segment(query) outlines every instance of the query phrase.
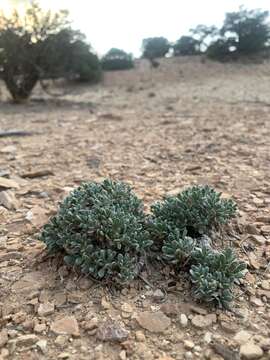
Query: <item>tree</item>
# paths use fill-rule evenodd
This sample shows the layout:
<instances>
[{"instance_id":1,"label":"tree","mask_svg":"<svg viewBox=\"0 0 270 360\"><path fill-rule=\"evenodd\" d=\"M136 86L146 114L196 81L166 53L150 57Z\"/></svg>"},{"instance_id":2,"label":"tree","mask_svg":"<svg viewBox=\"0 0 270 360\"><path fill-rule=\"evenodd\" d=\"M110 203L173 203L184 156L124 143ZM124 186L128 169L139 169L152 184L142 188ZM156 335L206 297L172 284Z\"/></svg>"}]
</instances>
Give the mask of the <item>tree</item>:
<instances>
[{"instance_id":1,"label":"tree","mask_svg":"<svg viewBox=\"0 0 270 360\"><path fill-rule=\"evenodd\" d=\"M48 79L53 79L70 76L75 71L72 67L78 58L74 47L78 48L78 45L84 40L84 36L79 32L71 29L67 11L61 11L55 14L50 11L44 12L35 1L33 2L24 15L20 16L18 12L14 11L12 17L6 17L2 12L0 15L0 62L1 76L13 98L17 102L25 101L30 95L33 89L39 80Z\"/></svg>"},{"instance_id":2,"label":"tree","mask_svg":"<svg viewBox=\"0 0 270 360\"><path fill-rule=\"evenodd\" d=\"M260 10L248 10L241 7L239 11L227 13L225 19L224 24L221 30L221 35L228 37L234 37L235 41L236 51L240 54L250 54L257 53L265 49L267 45L270 38L270 25L268 21L269 12Z\"/></svg>"},{"instance_id":3,"label":"tree","mask_svg":"<svg viewBox=\"0 0 270 360\"><path fill-rule=\"evenodd\" d=\"M169 42L166 38L162 37L153 37L151 38L147 38L143 40L142 45L143 57L149 59L150 61L154 59L155 58L164 57L168 52L171 46Z\"/></svg>"},{"instance_id":4,"label":"tree","mask_svg":"<svg viewBox=\"0 0 270 360\"><path fill-rule=\"evenodd\" d=\"M96 83L101 80L102 74L102 67L97 55L91 52L91 48L90 45L81 40L77 40L73 45L71 51L70 60L68 66L72 74L74 74L75 79L81 82Z\"/></svg>"},{"instance_id":5,"label":"tree","mask_svg":"<svg viewBox=\"0 0 270 360\"><path fill-rule=\"evenodd\" d=\"M233 56L237 55L236 50L235 43L235 39L233 38L227 38L221 37L209 45L206 51L206 54L209 58L220 61L225 61L233 58Z\"/></svg>"},{"instance_id":6,"label":"tree","mask_svg":"<svg viewBox=\"0 0 270 360\"><path fill-rule=\"evenodd\" d=\"M125 70L130 69L134 67L134 63L132 55L127 53L124 51L120 49L115 48L111 48L101 60L102 66L103 69L108 71L113 70Z\"/></svg>"},{"instance_id":7,"label":"tree","mask_svg":"<svg viewBox=\"0 0 270 360\"><path fill-rule=\"evenodd\" d=\"M200 53L200 42L191 36L182 36L181 38L177 40L177 41L173 47L174 55L177 56L196 55Z\"/></svg>"},{"instance_id":8,"label":"tree","mask_svg":"<svg viewBox=\"0 0 270 360\"><path fill-rule=\"evenodd\" d=\"M200 49L201 52L205 51L210 43L214 41L219 35L219 31L217 27L213 26L208 26L200 24L196 28L190 29L190 32L193 38L194 38L198 41Z\"/></svg>"}]
</instances>

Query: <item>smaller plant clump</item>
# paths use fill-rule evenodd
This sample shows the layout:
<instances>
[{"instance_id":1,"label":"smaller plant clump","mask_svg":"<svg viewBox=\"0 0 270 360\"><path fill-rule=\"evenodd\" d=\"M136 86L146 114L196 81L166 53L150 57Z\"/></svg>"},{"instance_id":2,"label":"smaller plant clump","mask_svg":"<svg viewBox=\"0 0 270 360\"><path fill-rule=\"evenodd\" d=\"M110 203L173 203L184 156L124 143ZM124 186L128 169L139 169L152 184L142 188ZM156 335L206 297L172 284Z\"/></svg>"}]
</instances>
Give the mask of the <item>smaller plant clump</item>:
<instances>
[{"instance_id":1,"label":"smaller plant clump","mask_svg":"<svg viewBox=\"0 0 270 360\"><path fill-rule=\"evenodd\" d=\"M61 251L65 255L64 260L67 264L79 267L83 273L88 274L97 279L111 279L122 282L132 279L136 276L138 265L149 249L152 243L147 232L144 227L145 219L142 202L132 192L129 186L123 183L106 180L101 183L87 183L74 190L61 204L57 215L45 226L41 235L41 240L45 242L49 251L53 253Z\"/></svg>"},{"instance_id":2,"label":"smaller plant clump","mask_svg":"<svg viewBox=\"0 0 270 360\"><path fill-rule=\"evenodd\" d=\"M191 256L195 248L196 241L190 237L186 236L186 231L182 234L177 229L170 233L168 237L164 242L164 244L162 248L163 258L169 262L174 265L179 265L183 268L183 264L187 263Z\"/></svg>"},{"instance_id":3,"label":"smaller plant clump","mask_svg":"<svg viewBox=\"0 0 270 360\"><path fill-rule=\"evenodd\" d=\"M216 303L222 307L228 308L229 304L233 298L232 288L236 280L242 278L244 274L244 270L246 269L245 263L238 260L232 250L233 249L228 248L220 252L215 252L205 248L197 248L192 257L195 264L191 266L190 274L192 283L194 284L194 296L198 299L210 303Z\"/></svg>"},{"instance_id":4,"label":"smaller plant clump","mask_svg":"<svg viewBox=\"0 0 270 360\"><path fill-rule=\"evenodd\" d=\"M217 192L209 186L193 186L174 196L166 198L163 202L158 202L152 206L152 215L149 219L149 230L153 239L156 251L161 251L163 259L174 268L175 272L179 273L180 270L189 271L194 288L194 295L198 300L215 303L225 307L233 299L232 288L235 280L243 276L243 271L246 265L237 260L231 249L226 249L221 252L216 251L212 249L211 244L207 242L210 231L220 227L228 222L236 214L236 205L232 200L222 199L221 194Z\"/></svg>"},{"instance_id":5,"label":"smaller plant clump","mask_svg":"<svg viewBox=\"0 0 270 360\"><path fill-rule=\"evenodd\" d=\"M211 230L227 223L236 214L236 204L230 199L221 199L221 193L217 192L209 186L193 186L180 193L176 196L167 197L164 201L155 203L151 208L153 216L150 222L150 227L153 233L157 238L164 239L171 233L173 229L177 229L181 232L186 230L188 235L194 238L207 233Z\"/></svg>"},{"instance_id":6,"label":"smaller plant clump","mask_svg":"<svg viewBox=\"0 0 270 360\"><path fill-rule=\"evenodd\" d=\"M134 60L131 54L129 54L124 51L120 49L115 48L111 48L104 56L101 60L101 62L103 70L107 71L122 70L128 70L134 68Z\"/></svg>"}]
</instances>

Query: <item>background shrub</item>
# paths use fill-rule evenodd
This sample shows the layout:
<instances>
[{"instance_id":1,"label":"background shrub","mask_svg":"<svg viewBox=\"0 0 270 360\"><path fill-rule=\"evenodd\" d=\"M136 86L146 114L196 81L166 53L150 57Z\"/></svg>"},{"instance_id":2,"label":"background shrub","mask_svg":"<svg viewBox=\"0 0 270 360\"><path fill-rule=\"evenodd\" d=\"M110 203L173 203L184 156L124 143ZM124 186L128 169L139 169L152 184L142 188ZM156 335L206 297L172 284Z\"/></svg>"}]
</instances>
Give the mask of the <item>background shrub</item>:
<instances>
[{"instance_id":1,"label":"background shrub","mask_svg":"<svg viewBox=\"0 0 270 360\"><path fill-rule=\"evenodd\" d=\"M49 252L61 252L65 255L64 259L67 264L79 267L83 273L88 274L98 279L112 279L123 282L131 279L136 276L138 263L148 250L152 243L147 232L144 227L145 220L142 203L132 192L129 186L123 183L106 180L102 183L87 183L74 190L62 203L56 216L45 226L40 239L46 243Z\"/></svg>"},{"instance_id":2,"label":"background shrub","mask_svg":"<svg viewBox=\"0 0 270 360\"><path fill-rule=\"evenodd\" d=\"M142 56L150 60L155 58L164 57L169 51L171 46L169 42L166 38L162 37L150 37L152 38L147 38L143 40L142 45L142 50L143 54Z\"/></svg>"},{"instance_id":3,"label":"background shrub","mask_svg":"<svg viewBox=\"0 0 270 360\"><path fill-rule=\"evenodd\" d=\"M67 69L75 79L81 82L96 83L100 81L102 76L102 69L101 64L97 55L92 52L90 45L85 42L81 40L77 40L73 45L71 51L70 60L68 64L68 68Z\"/></svg>"},{"instance_id":4,"label":"background shrub","mask_svg":"<svg viewBox=\"0 0 270 360\"><path fill-rule=\"evenodd\" d=\"M235 40L233 39L220 38L208 46L206 53L209 58L214 60L223 61L230 60L237 55L235 44Z\"/></svg>"},{"instance_id":5,"label":"background shrub","mask_svg":"<svg viewBox=\"0 0 270 360\"><path fill-rule=\"evenodd\" d=\"M1 13L0 16L0 76L4 81L13 99L17 102L25 101L30 96L33 89L39 80L63 78L69 78L75 75L85 79L98 80L100 76L100 68L98 65L97 59L90 51L90 47L84 42L85 38L83 34L71 28L67 12L63 11L56 13L49 11L44 12L37 3L33 2L23 17L15 10L10 18Z\"/></svg>"},{"instance_id":6,"label":"background shrub","mask_svg":"<svg viewBox=\"0 0 270 360\"><path fill-rule=\"evenodd\" d=\"M200 52L200 42L196 39L191 36L183 36L174 44L173 48L173 52L174 56L179 56L198 55Z\"/></svg>"},{"instance_id":7,"label":"background shrub","mask_svg":"<svg viewBox=\"0 0 270 360\"><path fill-rule=\"evenodd\" d=\"M221 34L227 38L234 38L235 42L236 52L242 55L252 54L257 53L264 50L268 44L270 37L270 26L268 18L270 12L257 9L255 10L248 10L242 7L239 11L227 13L225 19L223 26L221 30Z\"/></svg>"},{"instance_id":8,"label":"background shrub","mask_svg":"<svg viewBox=\"0 0 270 360\"><path fill-rule=\"evenodd\" d=\"M125 52L125 51L115 48L111 48L108 52L101 60L102 66L103 69L108 71L115 70L125 70L130 69L134 67L134 61L132 55Z\"/></svg>"},{"instance_id":9,"label":"background shrub","mask_svg":"<svg viewBox=\"0 0 270 360\"><path fill-rule=\"evenodd\" d=\"M259 54L269 48L270 33L269 12L260 10L248 10L242 7L241 7L239 11L227 13L222 28L217 32L215 32L215 39L210 41L210 45L208 44L206 53L208 57L221 61L239 58L240 57L250 55Z\"/></svg>"}]
</instances>

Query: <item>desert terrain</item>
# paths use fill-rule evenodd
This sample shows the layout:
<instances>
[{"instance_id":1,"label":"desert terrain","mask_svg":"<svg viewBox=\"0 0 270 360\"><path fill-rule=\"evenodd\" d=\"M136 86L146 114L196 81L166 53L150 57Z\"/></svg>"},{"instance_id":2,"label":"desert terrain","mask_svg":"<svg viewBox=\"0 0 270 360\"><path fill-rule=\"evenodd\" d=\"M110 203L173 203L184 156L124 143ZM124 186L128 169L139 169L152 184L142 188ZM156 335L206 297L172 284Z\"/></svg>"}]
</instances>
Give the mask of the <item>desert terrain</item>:
<instances>
[{"instance_id":1,"label":"desert terrain","mask_svg":"<svg viewBox=\"0 0 270 360\"><path fill-rule=\"evenodd\" d=\"M163 59L157 69L151 69L147 62L140 61L134 70L106 73L102 84L94 86L73 85L64 97L50 97L37 88L30 102L22 105L11 104L2 83L0 98L0 131L17 130L29 132L28 136L0 136L0 178L12 180L7 184L0 181L0 359L30 360L39 359L99 360L104 359L118 360L225 359L270 359L270 349L270 212L270 63L252 64L224 64L188 58ZM107 177L124 181L130 184L147 205L167 194L174 194L191 184L208 184L235 200L238 206L238 215L224 236L224 242L228 243L248 265L248 272L235 288L235 300L230 311L210 307L194 302L190 292L190 285L184 276L179 282L164 268L164 273L153 276L145 270L142 278L119 290L84 277L59 263L58 259L48 259L44 253L44 244L38 241L39 230L57 210L58 202L83 181L98 181Z\"/></svg>"}]
</instances>

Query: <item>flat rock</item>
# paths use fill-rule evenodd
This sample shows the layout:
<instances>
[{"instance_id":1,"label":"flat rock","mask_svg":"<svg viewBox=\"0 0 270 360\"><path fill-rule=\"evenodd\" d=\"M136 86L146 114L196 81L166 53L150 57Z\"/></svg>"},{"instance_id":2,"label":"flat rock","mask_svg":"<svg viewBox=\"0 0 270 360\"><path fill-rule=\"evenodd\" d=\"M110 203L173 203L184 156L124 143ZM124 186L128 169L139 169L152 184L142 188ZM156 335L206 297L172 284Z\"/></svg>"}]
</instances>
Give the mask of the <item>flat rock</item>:
<instances>
[{"instance_id":1,"label":"flat rock","mask_svg":"<svg viewBox=\"0 0 270 360\"><path fill-rule=\"evenodd\" d=\"M13 192L9 191L1 191L0 194L0 205L4 206L6 209L11 210L15 210L19 208L19 202L16 198Z\"/></svg>"},{"instance_id":2,"label":"flat rock","mask_svg":"<svg viewBox=\"0 0 270 360\"><path fill-rule=\"evenodd\" d=\"M265 237L261 235L250 235L249 238L250 239L254 242L259 245L264 245L266 241Z\"/></svg>"},{"instance_id":3,"label":"flat rock","mask_svg":"<svg viewBox=\"0 0 270 360\"><path fill-rule=\"evenodd\" d=\"M253 296L250 298L250 303L255 306L259 307L264 306L264 304L261 299Z\"/></svg>"},{"instance_id":4,"label":"flat rock","mask_svg":"<svg viewBox=\"0 0 270 360\"><path fill-rule=\"evenodd\" d=\"M46 316L50 315L54 313L55 308L54 304L50 303L42 303L44 304L40 304L38 308L38 315L41 316Z\"/></svg>"},{"instance_id":5,"label":"flat rock","mask_svg":"<svg viewBox=\"0 0 270 360\"><path fill-rule=\"evenodd\" d=\"M162 304L160 308L161 311L168 316L171 317L177 316L179 313L179 308L178 304L172 303L164 303L166 304Z\"/></svg>"},{"instance_id":6,"label":"flat rock","mask_svg":"<svg viewBox=\"0 0 270 360\"><path fill-rule=\"evenodd\" d=\"M268 280L264 280L261 282L261 286L263 290L270 290L270 281Z\"/></svg>"},{"instance_id":7,"label":"flat rock","mask_svg":"<svg viewBox=\"0 0 270 360\"><path fill-rule=\"evenodd\" d=\"M203 308L196 305L190 305L190 310L195 313L201 315L207 315L207 313L208 313L206 309Z\"/></svg>"},{"instance_id":8,"label":"flat rock","mask_svg":"<svg viewBox=\"0 0 270 360\"><path fill-rule=\"evenodd\" d=\"M47 340L39 340L36 344L37 347L44 355L47 351Z\"/></svg>"},{"instance_id":9,"label":"flat rock","mask_svg":"<svg viewBox=\"0 0 270 360\"><path fill-rule=\"evenodd\" d=\"M102 341L106 342L121 342L125 341L128 337L129 336L129 332L116 321L109 320L105 322L98 328L97 334L97 338Z\"/></svg>"},{"instance_id":10,"label":"flat rock","mask_svg":"<svg viewBox=\"0 0 270 360\"><path fill-rule=\"evenodd\" d=\"M48 217L46 213L46 210L38 206L34 206L32 209L27 212L26 216L26 220L27 220L35 227L39 229L40 228L46 224L48 220Z\"/></svg>"},{"instance_id":11,"label":"flat rock","mask_svg":"<svg viewBox=\"0 0 270 360\"><path fill-rule=\"evenodd\" d=\"M138 314L137 318L136 318L140 326L147 330L151 332L158 333L163 332L170 326L171 322L170 318L167 317L164 313L160 311L156 312L152 312L146 311L139 314Z\"/></svg>"},{"instance_id":12,"label":"flat rock","mask_svg":"<svg viewBox=\"0 0 270 360\"><path fill-rule=\"evenodd\" d=\"M211 325L212 325L213 322L215 322L215 320L214 316L205 315L207 316L200 315L197 315L192 318L191 322L195 327L201 329L206 328Z\"/></svg>"},{"instance_id":13,"label":"flat rock","mask_svg":"<svg viewBox=\"0 0 270 360\"><path fill-rule=\"evenodd\" d=\"M0 153L5 154L15 154L17 150L17 147L14 145L8 145L0 149Z\"/></svg>"},{"instance_id":14,"label":"flat rock","mask_svg":"<svg viewBox=\"0 0 270 360\"><path fill-rule=\"evenodd\" d=\"M52 332L56 334L57 335L69 335L78 336L80 335L79 330L78 322L74 316L68 316L57 320L52 323L50 328Z\"/></svg>"},{"instance_id":15,"label":"flat rock","mask_svg":"<svg viewBox=\"0 0 270 360\"><path fill-rule=\"evenodd\" d=\"M251 338L252 334L251 335L248 331L242 330L241 330L237 333L236 334L233 339L234 339L234 340L238 345L242 345L248 342Z\"/></svg>"},{"instance_id":16,"label":"flat rock","mask_svg":"<svg viewBox=\"0 0 270 360\"><path fill-rule=\"evenodd\" d=\"M247 224L245 228L246 232L249 234L256 235L260 235L260 233L256 226L253 224Z\"/></svg>"},{"instance_id":17,"label":"flat rock","mask_svg":"<svg viewBox=\"0 0 270 360\"><path fill-rule=\"evenodd\" d=\"M13 188L18 189L19 187L18 183L13 180L2 177L0 177L0 190L3 189L1 190L5 189L9 189Z\"/></svg>"},{"instance_id":18,"label":"flat rock","mask_svg":"<svg viewBox=\"0 0 270 360\"><path fill-rule=\"evenodd\" d=\"M242 359L250 360L254 360L259 359L263 356L263 350L257 345L250 341L240 346L240 355Z\"/></svg>"},{"instance_id":19,"label":"flat rock","mask_svg":"<svg viewBox=\"0 0 270 360\"><path fill-rule=\"evenodd\" d=\"M0 349L4 346L5 346L8 341L8 333L6 329L2 329L0 333Z\"/></svg>"},{"instance_id":20,"label":"flat rock","mask_svg":"<svg viewBox=\"0 0 270 360\"><path fill-rule=\"evenodd\" d=\"M270 225L264 225L266 226L262 226L261 229L262 233L266 235L270 235Z\"/></svg>"},{"instance_id":21,"label":"flat rock","mask_svg":"<svg viewBox=\"0 0 270 360\"><path fill-rule=\"evenodd\" d=\"M251 268L256 270L260 269L261 265L257 257L254 253L250 253L248 257L249 259L249 264Z\"/></svg>"},{"instance_id":22,"label":"flat rock","mask_svg":"<svg viewBox=\"0 0 270 360\"><path fill-rule=\"evenodd\" d=\"M164 299L164 293L160 290L162 289L156 289L153 294L153 299L158 302Z\"/></svg>"},{"instance_id":23,"label":"flat rock","mask_svg":"<svg viewBox=\"0 0 270 360\"><path fill-rule=\"evenodd\" d=\"M0 222L6 222L9 212L8 211L5 207L1 206L0 207Z\"/></svg>"},{"instance_id":24,"label":"flat rock","mask_svg":"<svg viewBox=\"0 0 270 360\"><path fill-rule=\"evenodd\" d=\"M39 339L36 334L29 334L25 335L22 335L15 339L10 341L17 343L15 344L18 346L31 346L35 344Z\"/></svg>"},{"instance_id":25,"label":"flat rock","mask_svg":"<svg viewBox=\"0 0 270 360\"><path fill-rule=\"evenodd\" d=\"M257 291L257 295L260 296L264 296L268 299L270 299L270 290L268 290L258 289Z\"/></svg>"},{"instance_id":26,"label":"flat rock","mask_svg":"<svg viewBox=\"0 0 270 360\"><path fill-rule=\"evenodd\" d=\"M17 251L13 251L5 253L0 253L0 262L8 261L16 259L15 260L21 259L23 256L23 254Z\"/></svg>"},{"instance_id":27,"label":"flat rock","mask_svg":"<svg viewBox=\"0 0 270 360\"><path fill-rule=\"evenodd\" d=\"M54 175L53 171L50 169L37 169L39 170L35 170L22 174L21 177L24 178L28 178L32 179L36 178L41 177L52 175Z\"/></svg>"},{"instance_id":28,"label":"flat rock","mask_svg":"<svg viewBox=\"0 0 270 360\"><path fill-rule=\"evenodd\" d=\"M12 291L13 289L16 293L21 292L29 293L35 291L36 291L42 288L46 285L47 281L46 277L44 273L44 272L39 271L35 271L29 273L25 275L19 280L15 282L12 286Z\"/></svg>"},{"instance_id":29,"label":"flat rock","mask_svg":"<svg viewBox=\"0 0 270 360\"><path fill-rule=\"evenodd\" d=\"M258 222L262 222L266 224L270 224L270 214L268 217L267 215L265 216L261 215L263 216L256 217L258 218L256 219Z\"/></svg>"},{"instance_id":30,"label":"flat rock","mask_svg":"<svg viewBox=\"0 0 270 360\"><path fill-rule=\"evenodd\" d=\"M239 326L235 323L231 322L221 321L220 324L221 328L228 333L235 334L239 328Z\"/></svg>"}]
</instances>

